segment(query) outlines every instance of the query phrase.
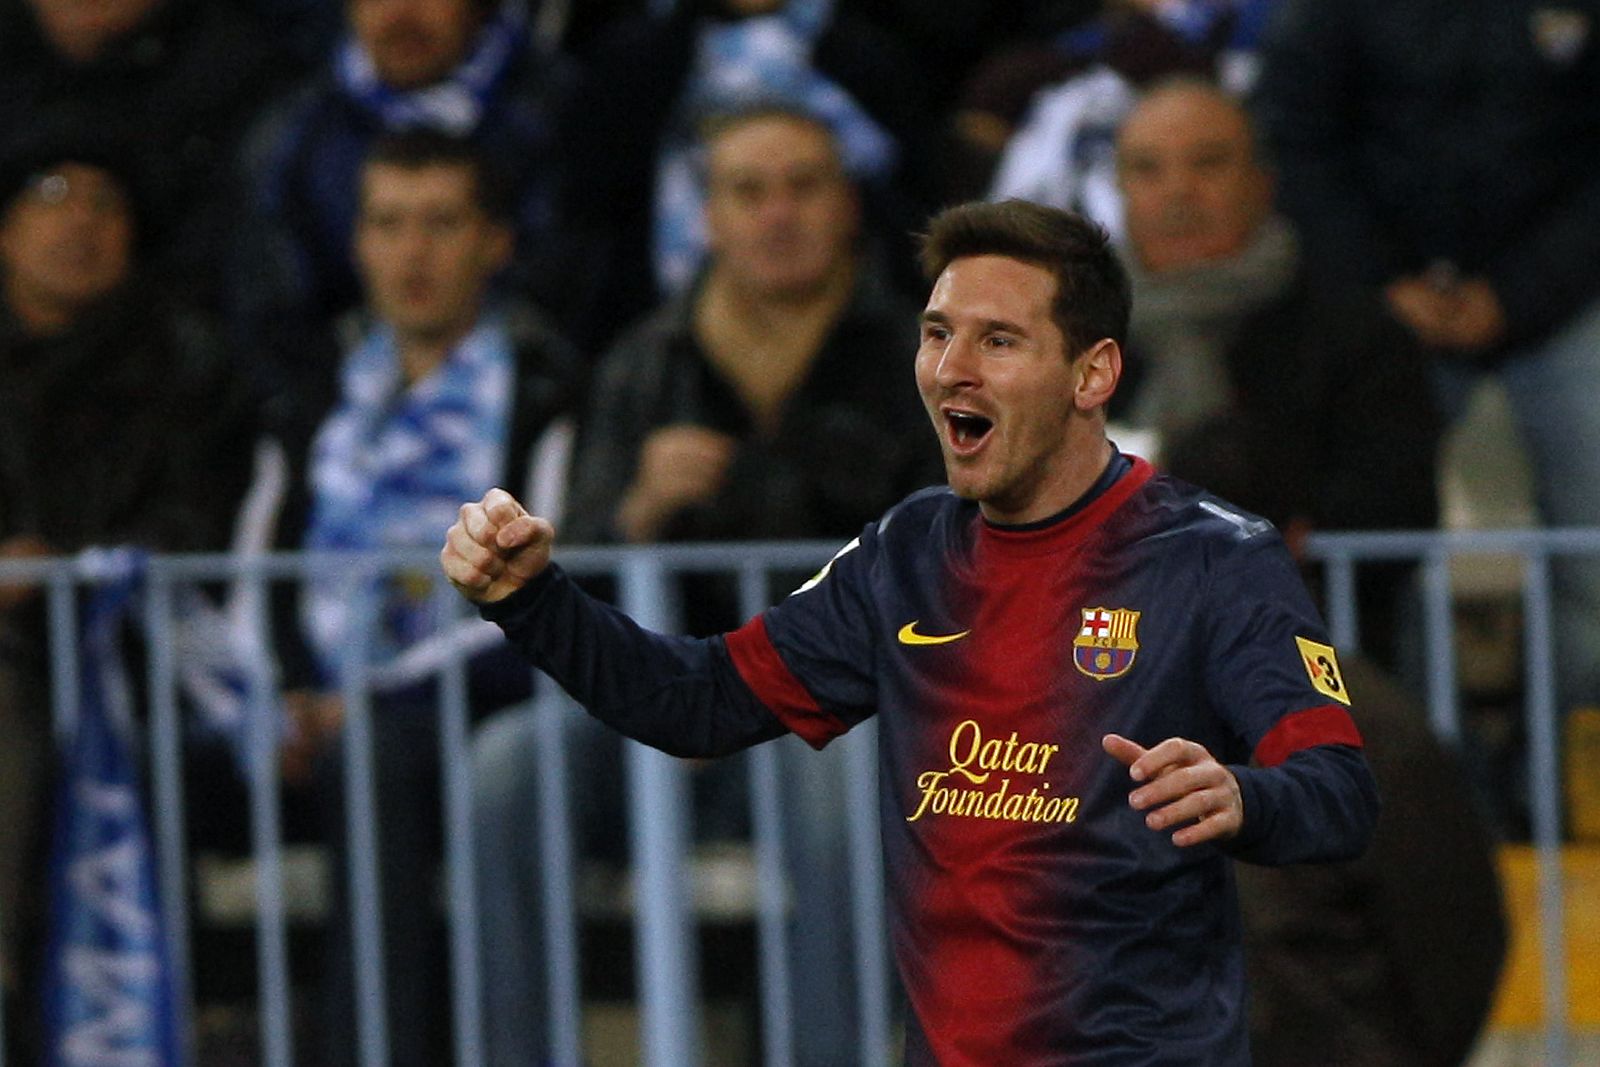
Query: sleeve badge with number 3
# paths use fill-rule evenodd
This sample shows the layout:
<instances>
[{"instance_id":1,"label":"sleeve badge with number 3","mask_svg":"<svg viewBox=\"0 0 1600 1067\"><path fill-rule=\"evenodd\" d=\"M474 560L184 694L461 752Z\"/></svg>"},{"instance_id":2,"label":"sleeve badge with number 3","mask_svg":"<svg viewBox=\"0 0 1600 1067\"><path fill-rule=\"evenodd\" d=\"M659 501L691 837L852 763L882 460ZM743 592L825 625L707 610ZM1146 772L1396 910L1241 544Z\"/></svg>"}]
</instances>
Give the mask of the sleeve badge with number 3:
<instances>
[{"instance_id":1,"label":"sleeve badge with number 3","mask_svg":"<svg viewBox=\"0 0 1600 1067\"><path fill-rule=\"evenodd\" d=\"M1312 685L1320 693L1349 706L1351 701L1336 659L1335 650L1330 646L1297 636L1295 640Z\"/></svg>"}]
</instances>

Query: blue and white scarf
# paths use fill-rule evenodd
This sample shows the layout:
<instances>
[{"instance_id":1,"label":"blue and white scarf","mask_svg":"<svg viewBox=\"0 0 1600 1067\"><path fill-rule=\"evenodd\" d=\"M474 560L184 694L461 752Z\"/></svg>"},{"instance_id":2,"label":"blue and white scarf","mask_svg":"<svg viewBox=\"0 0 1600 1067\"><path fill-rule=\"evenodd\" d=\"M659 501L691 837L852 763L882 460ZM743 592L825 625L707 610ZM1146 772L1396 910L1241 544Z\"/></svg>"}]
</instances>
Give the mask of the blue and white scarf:
<instances>
[{"instance_id":1,"label":"blue and white scarf","mask_svg":"<svg viewBox=\"0 0 1600 1067\"><path fill-rule=\"evenodd\" d=\"M818 117L833 130L845 170L858 180L886 179L897 161L898 149L892 137L849 94L814 68L810 54L831 19L833 0L791 0L773 14L725 23L708 22L700 29L694 65L679 105L672 132L665 140L658 161L653 232L656 275L664 293L675 294L685 290L698 270L705 250L703 163L694 141L696 121L716 112L765 103L787 106Z\"/></svg>"},{"instance_id":2,"label":"blue and white scarf","mask_svg":"<svg viewBox=\"0 0 1600 1067\"><path fill-rule=\"evenodd\" d=\"M470 56L442 81L417 90L397 91L382 83L370 55L353 35L342 41L335 59L337 80L349 96L377 116L386 130L428 127L459 136L475 132L501 79L520 50L526 47L528 30L519 6L507 3L481 28Z\"/></svg>"},{"instance_id":3,"label":"blue and white scarf","mask_svg":"<svg viewBox=\"0 0 1600 1067\"><path fill-rule=\"evenodd\" d=\"M476 499L501 479L505 463L514 375L514 357L504 325L496 318L481 322L428 377L405 388L393 333L384 327L373 331L348 355L342 375L342 400L314 440L310 470L313 501L305 542L306 549L353 551L434 546L454 521L462 500ZM367 644L372 662L385 662L436 630L434 600L420 591L417 583L394 579L378 590L379 625ZM309 641L322 668L331 679L351 626L349 591L334 582L313 582L302 601L302 615Z\"/></svg>"}]
</instances>

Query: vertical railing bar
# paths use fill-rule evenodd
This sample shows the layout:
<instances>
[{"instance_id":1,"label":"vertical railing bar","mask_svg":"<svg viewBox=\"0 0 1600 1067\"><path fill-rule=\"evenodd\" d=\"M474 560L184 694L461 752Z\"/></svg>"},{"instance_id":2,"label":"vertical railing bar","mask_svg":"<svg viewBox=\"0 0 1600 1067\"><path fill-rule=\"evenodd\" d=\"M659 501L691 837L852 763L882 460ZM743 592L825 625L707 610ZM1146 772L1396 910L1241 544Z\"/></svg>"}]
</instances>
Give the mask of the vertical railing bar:
<instances>
[{"instance_id":1,"label":"vertical railing bar","mask_svg":"<svg viewBox=\"0 0 1600 1067\"><path fill-rule=\"evenodd\" d=\"M52 681L52 714L58 748L67 744L75 734L81 697L81 680L78 673L78 648L76 586L73 571L66 565L51 572L48 596Z\"/></svg>"},{"instance_id":2,"label":"vertical railing bar","mask_svg":"<svg viewBox=\"0 0 1600 1067\"><path fill-rule=\"evenodd\" d=\"M185 829L180 723L176 695L176 666L171 583L154 567L148 573L144 606L148 653L150 711L152 734L151 756L156 843L160 873L158 887L174 998L177 1006L180 1049L186 1059L192 1059L194 1044L193 1017L194 995L191 970L189 915L187 904L187 845Z\"/></svg>"},{"instance_id":3,"label":"vertical railing bar","mask_svg":"<svg viewBox=\"0 0 1600 1067\"><path fill-rule=\"evenodd\" d=\"M4 997L0 995L0 1067L6 1067L7 1027L6 1013L4 1007ZM0 908L0 944L4 943L6 924L8 920L3 908Z\"/></svg>"},{"instance_id":4,"label":"vertical railing bar","mask_svg":"<svg viewBox=\"0 0 1600 1067\"><path fill-rule=\"evenodd\" d=\"M1341 651L1353 654L1360 650L1359 611L1356 593L1354 560L1348 551L1340 550L1330 555L1326 561L1325 586L1329 620L1330 635L1333 645Z\"/></svg>"},{"instance_id":5,"label":"vertical railing bar","mask_svg":"<svg viewBox=\"0 0 1600 1067\"><path fill-rule=\"evenodd\" d=\"M631 742L624 744L629 788L629 812L636 889L636 953L640 984L642 1063L649 1067L694 1067L701 1062L699 1039L698 961L686 876L689 809L686 765L659 751ZM666 610L665 574L658 561L643 552L628 555L620 570L623 609L645 628L661 631L672 628Z\"/></svg>"},{"instance_id":6,"label":"vertical railing bar","mask_svg":"<svg viewBox=\"0 0 1600 1067\"><path fill-rule=\"evenodd\" d=\"M1566 1067L1569 1058L1566 1043L1568 1020L1564 924L1564 890L1555 695L1556 688L1553 651L1549 559L1543 551L1530 551L1525 558L1524 584L1525 652L1527 661L1528 773L1533 805L1533 832L1538 858L1540 943L1543 984L1546 1053L1544 1062L1550 1067Z\"/></svg>"},{"instance_id":7,"label":"vertical railing bar","mask_svg":"<svg viewBox=\"0 0 1600 1067\"><path fill-rule=\"evenodd\" d=\"M878 723L869 720L835 743L845 744L847 789L850 793L848 830L851 866L856 965L860 983L858 995L862 1032L862 1067L888 1067L890 1044L890 1005L885 924L882 848L877 813L879 809L877 749Z\"/></svg>"},{"instance_id":8,"label":"vertical railing bar","mask_svg":"<svg viewBox=\"0 0 1600 1067\"><path fill-rule=\"evenodd\" d=\"M793 1015L787 933L787 912L792 903L786 890L784 829L780 804L779 754L774 742L755 747L749 754L750 766L749 784L757 880L758 964L766 1067L791 1067L794 1062ZM768 600L764 569L758 561L749 560L740 568L741 617L750 618L762 611Z\"/></svg>"},{"instance_id":9,"label":"vertical railing bar","mask_svg":"<svg viewBox=\"0 0 1600 1067\"><path fill-rule=\"evenodd\" d=\"M1428 550L1423 562L1424 632L1427 654L1427 691L1430 722L1436 735L1452 745L1460 746L1462 733L1458 703L1459 698L1453 623L1450 557L1445 549Z\"/></svg>"},{"instance_id":10,"label":"vertical railing bar","mask_svg":"<svg viewBox=\"0 0 1600 1067\"><path fill-rule=\"evenodd\" d=\"M245 759L257 914L257 963L263 1062L270 1067L289 1067L294 1057L287 912L285 900L278 753L282 727L277 700L275 674L262 641L251 640L246 671ZM254 635L264 638L270 626L264 575L255 567L248 576L248 619Z\"/></svg>"},{"instance_id":11,"label":"vertical railing bar","mask_svg":"<svg viewBox=\"0 0 1600 1067\"><path fill-rule=\"evenodd\" d=\"M459 652L448 660L440 677L440 768L444 808L446 860L452 970L454 1034L458 1067L482 1067L484 1052L482 1025L482 976L478 953L479 914L476 875L473 864L475 853L468 737L469 725L467 662ZM435 596L435 609L445 629L460 619L461 599L447 583L439 582Z\"/></svg>"},{"instance_id":12,"label":"vertical railing bar","mask_svg":"<svg viewBox=\"0 0 1600 1067\"><path fill-rule=\"evenodd\" d=\"M541 881L544 909L545 960L549 1003L548 1035L553 1065L557 1067L582 1067L581 1027L582 1013L578 935L574 878L576 850L573 843L568 800L569 767L565 740L565 721L576 709L551 678L536 673L534 710L540 771L537 779L539 840L544 843L544 876Z\"/></svg>"},{"instance_id":13,"label":"vertical railing bar","mask_svg":"<svg viewBox=\"0 0 1600 1067\"><path fill-rule=\"evenodd\" d=\"M359 566L344 579L350 622L339 666L345 717L344 773L350 862L350 925L353 932L359 1062L364 1067L386 1067L388 1060L388 1031L381 893L379 884L375 778L370 693L366 683L369 631L373 614L372 573Z\"/></svg>"}]
</instances>

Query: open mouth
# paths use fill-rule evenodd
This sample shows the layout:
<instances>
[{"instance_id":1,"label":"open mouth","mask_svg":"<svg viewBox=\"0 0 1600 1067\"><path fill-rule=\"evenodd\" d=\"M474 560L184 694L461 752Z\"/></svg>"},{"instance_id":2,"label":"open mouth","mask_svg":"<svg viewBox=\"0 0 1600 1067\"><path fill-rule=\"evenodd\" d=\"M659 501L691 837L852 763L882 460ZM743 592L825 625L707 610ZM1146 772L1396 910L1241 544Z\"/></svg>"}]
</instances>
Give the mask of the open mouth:
<instances>
[{"instance_id":1,"label":"open mouth","mask_svg":"<svg viewBox=\"0 0 1600 1067\"><path fill-rule=\"evenodd\" d=\"M953 450L960 454L970 454L980 447L993 428L993 422L989 418L969 412L946 409L945 414L948 436Z\"/></svg>"}]
</instances>

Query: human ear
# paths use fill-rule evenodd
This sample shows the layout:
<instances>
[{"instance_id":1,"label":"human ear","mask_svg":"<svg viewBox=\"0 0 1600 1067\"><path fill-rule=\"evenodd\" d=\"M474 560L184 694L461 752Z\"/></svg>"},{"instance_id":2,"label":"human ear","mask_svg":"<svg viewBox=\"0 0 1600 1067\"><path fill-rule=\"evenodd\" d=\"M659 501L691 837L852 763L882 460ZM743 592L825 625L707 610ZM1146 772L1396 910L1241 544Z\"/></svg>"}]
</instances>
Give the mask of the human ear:
<instances>
[{"instance_id":1,"label":"human ear","mask_svg":"<svg viewBox=\"0 0 1600 1067\"><path fill-rule=\"evenodd\" d=\"M1075 367L1077 378L1074 394L1074 403L1077 410L1087 412L1104 407L1114 394L1122 372L1122 355L1120 346L1114 339L1104 338L1097 342L1079 356Z\"/></svg>"}]
</instances>

